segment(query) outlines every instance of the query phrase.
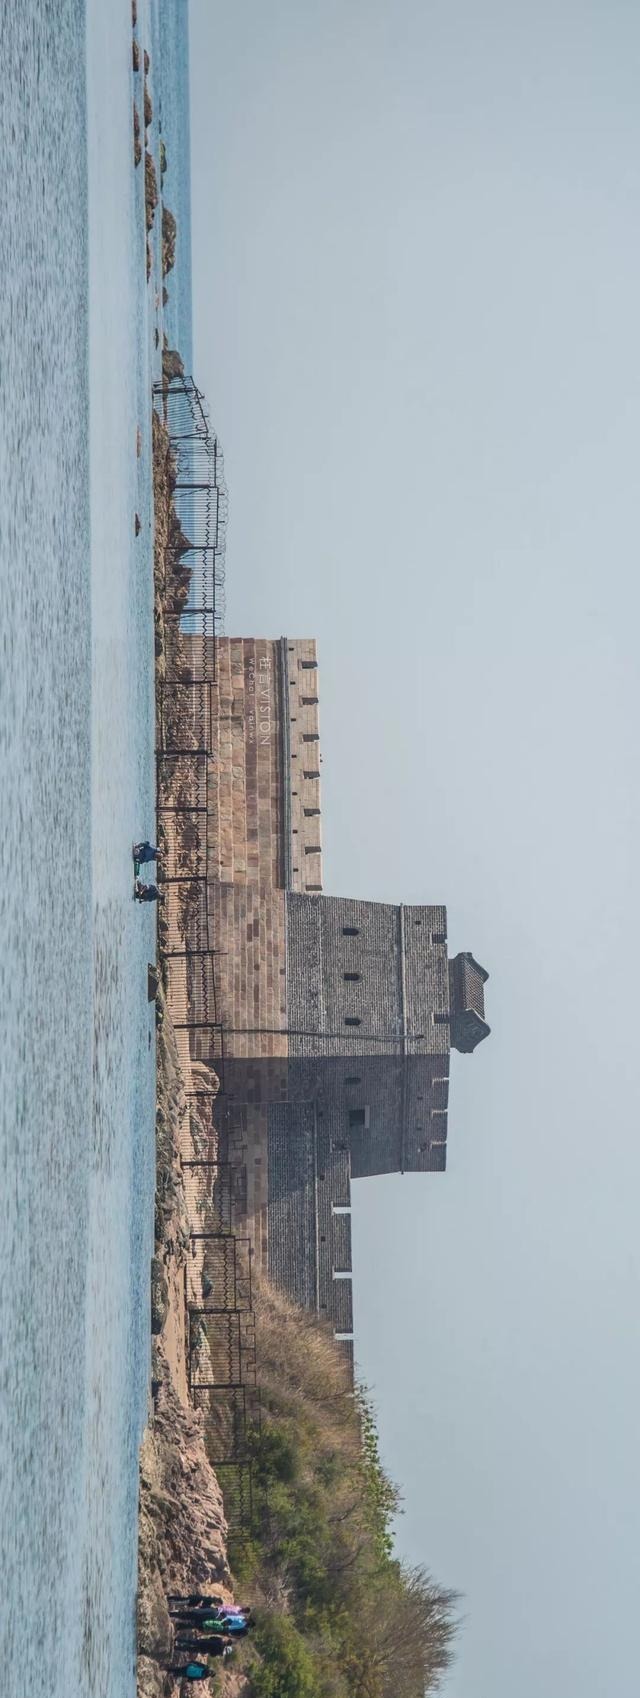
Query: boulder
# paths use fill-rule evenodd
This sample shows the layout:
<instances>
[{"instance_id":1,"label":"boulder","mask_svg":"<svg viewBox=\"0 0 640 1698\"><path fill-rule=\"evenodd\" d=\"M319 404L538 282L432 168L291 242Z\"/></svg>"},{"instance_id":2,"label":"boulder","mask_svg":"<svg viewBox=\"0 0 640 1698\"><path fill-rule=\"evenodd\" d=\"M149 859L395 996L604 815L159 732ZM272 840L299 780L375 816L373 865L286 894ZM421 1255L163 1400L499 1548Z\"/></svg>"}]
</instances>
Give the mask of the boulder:
<instances>
[{"instance_id":1,"label":"boulder","mask_svg":"<svg viewBox=\"0 0 640 1698\"><path fill-rule=\"evenodd\" d=\"M184 378L184 365L181 357L178 351L174 349L167 348L163 349L162 362L163 378L169 383L180 378Z\"/></svg>"},{"instance_id":2,"label":"boulder","mask_svg":"<svg viewBox=\"0 0 640 1698\"><path fill-rule=\"evenodd\" d=\"M134 102L133 113L134 145L134 162L136 167L141 163L142 155L142 148L140 128L140 120L137 108Z\"/></svg>"},{"instance_id":3,"label":"boulder","mask_svg":"<svg viewBox=\"0 0 640 1698\"><path fill-rule=\"evenodd\" d=\"M148 1575L145 1587L139 1591L137 1611L138 1643L139 1651L144 1655L166 1662L170 1660L173 1648L173 1630L160 1574L157 1570Z\"/></svg>"},{"instance_id":4,"label":"boulder","mask_svg":"<svg viewBox=\"0 0 640 1698\"><path fill-rule=\"evenodd\" d=\"M168 1283L164 1265L159 1257L153 1257L151 1265L151 1327L152 1333L157 1334L161 1332L167 1315L169 1302Z\"/></svg>"},{"instance_id":5,"label":"boulder","mask_svg":"<svg viewBox=\"0 0 640 1698\"><path fill-rule=\"evenodd\" d=\"M162 268L164 277L172 269L175 263L177 230L176 218L168 208L163 207L162 220Z\"/></svg>"},{"instance_id":6,"label":"boulder","mask_svg":"<svg viewBox=\"0 0 640 1698\"><path fill-rule=\"evenodd\" d=\"M158 204L158 192L157 177L154 160L148 150L145 154L145 195L146 223L147 231L151 230L153 224L155 211Z\"/></svg>"}]
</instances>

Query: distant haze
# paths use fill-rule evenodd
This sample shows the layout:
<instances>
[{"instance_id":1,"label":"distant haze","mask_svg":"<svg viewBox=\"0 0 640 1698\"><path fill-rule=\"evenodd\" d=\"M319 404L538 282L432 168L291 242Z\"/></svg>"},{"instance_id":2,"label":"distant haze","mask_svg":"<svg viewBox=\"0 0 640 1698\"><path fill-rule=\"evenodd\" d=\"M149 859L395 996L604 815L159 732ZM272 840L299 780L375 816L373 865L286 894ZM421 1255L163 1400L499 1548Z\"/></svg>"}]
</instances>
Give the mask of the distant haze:
<instances>
[{"instance_id":1,"label":"distant haze","mask_svg":"<svg viewBox=\"0 0 640 1698\"><path fill-rule=\"evenodd\" d=\"M398 902L447 901L451 951L468 947L490 971L485 1000L493 1034L472 1057L453 1057L447 1175L361 1181L353 1190L357 1353L378 1405L385 1463L405 1492L398 1548L463 1591L465 1624L447 1698L638 1698L637 1600L640 1493L638 1312L640 1179L638 1041L638 724L640 344L640 9L631 3L389 0L191 0L195 366L224 444L229 488L228 631L319 637L326 889Z\"/></svg>"}]
</instances>

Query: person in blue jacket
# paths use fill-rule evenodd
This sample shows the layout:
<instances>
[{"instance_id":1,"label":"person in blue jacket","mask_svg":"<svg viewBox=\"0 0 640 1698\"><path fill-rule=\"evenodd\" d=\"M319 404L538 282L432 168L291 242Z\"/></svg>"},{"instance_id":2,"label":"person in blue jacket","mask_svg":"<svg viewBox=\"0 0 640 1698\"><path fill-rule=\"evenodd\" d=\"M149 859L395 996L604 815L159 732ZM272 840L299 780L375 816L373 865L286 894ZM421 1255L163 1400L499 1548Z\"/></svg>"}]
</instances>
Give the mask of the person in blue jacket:
<instances>
[{"instance_id":1,"label":"person in blue jacket","mask_svg":"<svg viewBox=\"0 0 640 1698\"><path fill-rule=\"evenodd\" d=\"M159 850L147 840L133 845L133 861L139 865L152 862L158 859Z\"/></svg>"},{"instance_id":2,"label":"person in blue jacket","mask_svg":"<svg viewBox=\"0 0 640 1698\"><path fill-rule=\"evenodd\" d=\"M196 1681L203 1680L209 1677L211 1671L208 1664L197 1662L191 1662L185 1665L174 1666L170 1668L169 1672L186 1679Z\"/></svg>"},{"instance_id":3,"label":"person in blue jacket","mask_svg":"<svg viewBox=\"0 0 640 1698\"><path fill-rule=\"evenodd\" d=\"M146 902L157 902L162 903L165 901L165 897L155 884L146 884L136 877L134 888L134 896L136 900Z\"/></svg>"},{"instance_id":4,"label":"person in blue jacket","mask_svg":"<svg viewBox=\"0 0 640 1698\"><path fill-rule=\"evenodd\" d=\"M209 1678L213 1672L208 1661L193 1660L185 1664L170 1666L168 1672L188 1680L197 1681ZM232 1648L227 1646L222 1649L221 1655L225 1658L232 1654ZM210 1655L216 1655L219 1653L210 1653Z\"/></svg>"}]
</instances>

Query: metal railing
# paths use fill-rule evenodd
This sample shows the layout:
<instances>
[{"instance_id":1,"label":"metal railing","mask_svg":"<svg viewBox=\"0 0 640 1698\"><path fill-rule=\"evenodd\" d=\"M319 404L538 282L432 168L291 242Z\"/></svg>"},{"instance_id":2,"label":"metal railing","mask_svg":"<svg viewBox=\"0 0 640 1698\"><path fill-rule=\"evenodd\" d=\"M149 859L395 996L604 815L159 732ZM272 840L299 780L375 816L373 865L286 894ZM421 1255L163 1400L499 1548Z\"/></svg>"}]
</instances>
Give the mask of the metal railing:
<instances>
[{"instance_id":1,"label":"metal railing","mask_svg":"<svg viewBox=\"0 0 640 1698\"><path fill-rule=\"evenodd\" d=\"M164 676L157 689L157 828L160 856L157 877L166 898L158 914L159 950L173 1032L185 1080L193 1156L182 1163L189 1236L185 1282L187 1371L192 1400L202 1413L207 1452L219 1475L230 1534L239 1543L250 1534L254 1503L253 1461L261 1422L257 1369L251 1242L246 1235L247 1167L228 1160L226 1118L215 1111L224 1082L224 1039L216 978L216 946L209 863L213 785L216 781L213 732L216 638L223 628L227 499L222 450L209 421L204 400L190 377L179 377L156 386L156 401L169 434L171 507L161 599L164 624Z\"/></svg>"},{"instance_id":2,"label":"metal railing","mask_svg":"<svg viewBox=\"0 0 640 1698\"><path fill-rule=\"evenodd\" d=\"M169 646L169 676L199 675L202 679L215 677L215 637L224 630L226 603L226 536L228 517L228 499L222 447L209 417L205 399L190 375L182 375L169 379L165 377L153 387L156 403L168 434L171 453L171 509L165 553L164 599L163 614L167 627L174 625L180 638L188 640L189 653L185 656L183 643L173 641Z\"/></svg>"}]
</instances>

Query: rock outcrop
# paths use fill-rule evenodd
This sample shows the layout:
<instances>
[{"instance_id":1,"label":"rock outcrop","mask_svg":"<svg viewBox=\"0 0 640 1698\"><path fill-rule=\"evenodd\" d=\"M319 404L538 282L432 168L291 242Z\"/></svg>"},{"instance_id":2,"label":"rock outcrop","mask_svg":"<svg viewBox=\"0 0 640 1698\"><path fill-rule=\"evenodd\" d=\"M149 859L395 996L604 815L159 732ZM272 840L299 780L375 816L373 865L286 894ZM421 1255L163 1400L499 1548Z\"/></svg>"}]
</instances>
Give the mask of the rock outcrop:
<instances>
[{"instance_id":1,"label":"rock outcrop","mask_svg":"<svg viewBox=\"0 0 640 1698\"><path fill-rule=\"evenodd\" d=\"M158 189L156 169L154 161L150 153L145 151L145 193L146 227L148 232L152 228L156 209L158 204Z\"/></svg>"},{"instance_id":2,"label":"rock outcrop","mask_svg":"<svg viewBox=\"0 0 640 1698\"><path fill-rule=\"evenodd\" d=\"M162 356L162 364L163 380L167 383L184 378L184 363L178 351L174 349L164 348Z\"/></svg>"},{"instance_id":3,"label":"rock outcrop","mask_svg":"<svg viewBox=\"0 0 640 1698\"><path fill-rule=\"evenodd\" d=\"M136 167L141 163L142 157L142 148L140 119L137 107L134 102L133 111L134 152L134 162Z\"/></svg>"},{"instance_id":4,"label":"rock outcrop","mask_svg":"<svg viewBox=\"0 0 640 1698\"><path fill-rule=\"evenodd\" d=\"M163 1263L157 1256L152 1259L151 1274L151 1326L153 1334L158 1334L162 1331L168 1310L169 1298L167 1275Z\"/></svg>"},{"instance_id":5,"label":"rock outcrop","mask_svg":"<svg viewBox=\"0 0 640 1698\"><path fill-rule=\"evenodd\" d=\"M189 1220L180 1154L184 1137L189 1139L187 1154L197 1152L204 1135L197 1110L189 1107L172 1024L162 984L158 983L156 1006L157 1040L156 1187L155 1253L151 1269L151 1313L152 1335L151 1386L154 1407L140 1454L139 1578L138 1591L138 1698L167 1698L178 1690L168 1668L173 1658L173 1627L168 1608L169 1593L212 1592L231 1600L231 1581L226 1554L226 1529L221 1490L205 1449L204 1414L193 1407L186 1369L184 1333L185 1280L190 1239ZM218 1082L212 1074L208 1080L213 1098ZM201 1302L199 1285L193 1294Z\"/></svg>"},{"instance_id":6,"label":"rock outcrop","mask_svg":"<svg viewBox=\"0 0 640 1698\"><path fill-rule=\"evenodd\" d=\"M156 1412L142 1444L140 1462L139 1586L138 1601L138 1698L164 1698L176 1688L167 1670L173 1651L173 1629L167 1606L168 1594L201 1590L232 1599L231 1580L226 1555L226 1529L220 1488L205 1452L202 1415L180 1402L159 1345L155 1359L161 1375L156 1397Z\"/></svg>"},{"instance_id":7,"label":"rock outcrop","mask_svg":"<svg viewBox=\"0 0 640 1698\"><path fill-rule=\"evenodd\" d=\"M175 264L176 250L177 226L175 216L167 207L163 207L162 220L162 262L163 276L166 276Z\"/></svg>"}]
</instances>

